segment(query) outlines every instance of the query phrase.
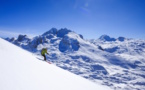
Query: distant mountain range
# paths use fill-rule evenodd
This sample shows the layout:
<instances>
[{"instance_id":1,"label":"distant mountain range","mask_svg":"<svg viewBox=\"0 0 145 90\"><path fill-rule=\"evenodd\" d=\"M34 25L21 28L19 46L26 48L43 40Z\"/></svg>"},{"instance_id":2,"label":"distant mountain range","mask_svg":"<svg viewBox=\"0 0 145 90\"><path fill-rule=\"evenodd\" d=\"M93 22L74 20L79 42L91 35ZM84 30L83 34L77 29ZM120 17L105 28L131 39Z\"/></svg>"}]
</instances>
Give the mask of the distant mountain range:
<instances>
[{"instance_id":1,"label":"distant mountain range","mask_svg":"<svg viewBox=\"0 0 145 90\"><path fill-rule=\"evenodd\" d=\"M42 58L40 52L43 47L47 48L48 50L49 55L47 56L47 60L49 60L58 66L64 69L76 74L93 81L98 82L104 85L106 85L114 89L115 90L145 90L145 40L130 39L123 37L113 38L107 35L103 35L98 39L85 40L82 35L76 33L72 31L65 28L63 29L58 30L55 28L50 29L50 30L39 36L33 37L35 38L30 38L26 35L19 35L18 38L6 38L6 40L31 52L37 57Z\"/></svg>"}]
</instances>

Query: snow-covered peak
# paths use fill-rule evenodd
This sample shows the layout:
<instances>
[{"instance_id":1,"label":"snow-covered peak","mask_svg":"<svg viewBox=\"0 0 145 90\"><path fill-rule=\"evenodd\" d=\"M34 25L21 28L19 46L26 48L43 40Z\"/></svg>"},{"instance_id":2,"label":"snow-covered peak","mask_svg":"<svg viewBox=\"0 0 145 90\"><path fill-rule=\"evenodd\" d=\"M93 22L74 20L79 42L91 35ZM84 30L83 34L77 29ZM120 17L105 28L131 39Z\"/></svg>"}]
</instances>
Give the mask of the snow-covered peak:
<instances>
[{"instance_id":1,"label":"snow-covered peak","mask_svg":"<svg viewBox=\"0 0 145 90\"><path fill-rule=\"evenodd\" d=\"M58 31L56 28L53 28L43 34L41 35L44 36L51 34L56 35Z\"/></svg>"},{"instance_id":2,"label":"snow-covered peak","mask_svg":"<svg viewBox=\"0 0 145 90\"><path fill-rule=\"evenodd\" d=\"M102 37L101 35L99 39L105 41L115 41L117 39L113 38L109 37L111 36L106 35L102 35Z\"/></svg>"},{"instance_id":3,"label":"snow-covered peak","mask_svg":"<svg viewBox=\"0 0 145 90\"><path fill-rule=\"evenodd\" d=\"M127 38L124 37L118 37L117 39L122 42Z\"/></svg>"},{"instance_id":4,"label":"snow-covered peak","mask_svg":"<svg viewBox=\"0 0 145 90\"><path fill-rule=\"evenodd\" d=\"M19 35L17 39L17 41L21 42L26 40L30 40L30 38L26 35Z\"/></svg>"},{"instance_id":5,"label":"snow-covered peak","mask_svg":"<svg viewBox=\"0 0 145 90\"><path fill-rule=\"evenodd\" d=\"M59 37L63 37L70 32L72 32L72 31L66 28L61 28L63 29L58 30L57 35Z\"/></svg>"},{"instance_id":6,"label":"snow-covered peak","mask_svg":"<svg viewBox=\"0 0 145 90\"><path fill-rule=\"evenodd\" d=\"M55 28L53 28L43 34L41 35L43 36L56 35L57 37L61 37L62 38L63 37L70 32L72 32L72 31L66 28L62 28L58 30Z\"/></svg>"}]
</instances>

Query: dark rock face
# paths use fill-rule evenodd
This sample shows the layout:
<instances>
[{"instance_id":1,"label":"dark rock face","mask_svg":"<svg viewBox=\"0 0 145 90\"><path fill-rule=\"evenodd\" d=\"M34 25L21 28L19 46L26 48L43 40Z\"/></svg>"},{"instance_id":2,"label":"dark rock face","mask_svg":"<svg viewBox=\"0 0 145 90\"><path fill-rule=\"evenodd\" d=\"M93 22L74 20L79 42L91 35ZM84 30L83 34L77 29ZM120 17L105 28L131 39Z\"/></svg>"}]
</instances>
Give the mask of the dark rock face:
<instances>
[{"instance_id":1,"label":"dark rock face","mask_svg":"<svg viewBox=\"0 0 145 90\"><path fill-rule=\"evenodd\" d=\"M43 34L41 35L44 36L51 34L56 35L58 31L56 28L53 28Z\"/></svg>"},{"instance_id":2,"label":"dark rock face","mask_svg":"<svg viewBox=\"0 0 145 90\"><path fill-rule=\"evenodd\" d=\"M70 32L72 32L72 31L65 28L64 29L60 29L57 33L57 37L63 37Z\"/></svg>"},{"instance_id":3,"label":"dark rock face","mask_svg":"<svg viewBox=\"0 0 145 90\"><path fill-rule=\"evenodd\" d=\"M111 37L107 35L103 35L98 39L106 41L116 41L116 39L115 38L111 38Z\"/></svg>"},{"instance_id":4,"label":"dark rock face","mask_svg":"<svg viewBox=\"0 0 145 90\"><path fill-rule=\"evenodd\" d=\"M84 35L79 34L80 38L84 39L83 36Z\"/></svg>"},{"instance_id":5,"label":"dark rock face","mask_svg":"<svg viewBox=\"0 0 145 90\"><path fill-rule=\"evenodd\" d=\"M122 42L126 39L123 37L118 37L118 40Z\"/></svg>"},{"instance_id":6,"label":"dark rock face","mask_svg":"<svg viewBox=\"0 0 145 90\"><path fill-rule=\"evenodd\" d=\"M75 51L79 50L80 45L79 44L78 40L71 38L70 38L67 36L65 36L60 42L59 46L59 50L62 52L64 52L68 50Z\"/></svg>"},{"instance_id":7,"label":"dark rock face","mask_svg":"<svg viewBox=\"0 0 145 90\"><path fill-rule=\"evenodd\" d=\"M121 48L117 47L114 47L112 48L108 48L104 50L111 53L117 52L116 51Z\"/></svg>"},{"instance_id":8,"label":"dark rock face","mask_svg":"<svg viewBox=\"0 0 145 90\"><path fill-rule=\"evenodd\" d=\"M27 40L31 40L26 36L28 35L19 35L17 41L21 42L22 41Z\"/></svg>"},{"instance_id":9,"label":"dark rock face","mask_svg":"<svg viewBox=\"0 0 145 90\"><path fill-rule=\"evenodd\" d=\"M103 66L99 65L91 65L91 71L93 72L97 71L99 73L103 73L105 75L109 73L107 71Z\"/></svg>"}]
</instances>

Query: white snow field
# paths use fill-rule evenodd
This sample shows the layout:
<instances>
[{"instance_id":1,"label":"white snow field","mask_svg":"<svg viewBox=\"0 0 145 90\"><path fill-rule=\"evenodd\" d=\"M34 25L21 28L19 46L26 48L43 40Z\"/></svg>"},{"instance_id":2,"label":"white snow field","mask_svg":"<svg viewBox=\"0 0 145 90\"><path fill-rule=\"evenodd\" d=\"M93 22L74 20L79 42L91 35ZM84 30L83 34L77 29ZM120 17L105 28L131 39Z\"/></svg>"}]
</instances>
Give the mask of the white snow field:
<instances>
[{"instance_id":1,"label":"white snow field","mask_svg":"<svg viewBox=\"0 0 145 90\"><path fill-rule=\"evenodd\" d=\"M94 83L88 80L76 75L62 69L52 64L49 64L45 62L38 60L33 54L18 47L0 38L0 90L111 90L110 88L99 84Z\"/></svg>"}]
</instances>

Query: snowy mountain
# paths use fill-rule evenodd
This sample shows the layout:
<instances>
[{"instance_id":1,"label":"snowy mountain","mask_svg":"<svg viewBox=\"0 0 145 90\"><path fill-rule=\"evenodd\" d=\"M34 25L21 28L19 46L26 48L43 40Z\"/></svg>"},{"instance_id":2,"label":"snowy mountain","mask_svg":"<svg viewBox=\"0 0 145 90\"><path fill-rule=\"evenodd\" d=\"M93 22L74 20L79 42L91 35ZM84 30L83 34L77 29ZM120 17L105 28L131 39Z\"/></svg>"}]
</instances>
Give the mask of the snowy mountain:
<instances>
[{"instance_id":1,"label":"snowy mountain","mask_svg":"<svg viewBox=\"0 0 145 90\"><path fill-rule=\"evenodd\" d=\"M96 89L105 90L111 90L111 89L102 85L91 82L90 81L78 76L73 74L69 72L59 68L52 64L49 64L45 62L38 60L33 54L18 47L0 38L0 73L1 71L0 78L0 90L98 90Z\"/></svg>"},{"instance_id":2,"label":"snowy mountain","mask_svg":"<svg viewBox=\"0 0 145 90\"><path fill-rule=\"evenodd\" d=\"M52 29L39 36L33 37L35 38L30 38L26 35L19 35L18 38L5 39L29 51L34 53L36 58L42 58L40 54L41 49L45 47L45 48L49 48L48 49L49 54L46 59L52 62L56 65L64 69L76 74L93 81L93 82L102 84L110 87L114 89L115 90L144 90L145 88L145 74L144 76L145 70L145 41L143 40L128 39L124 37L115 38L109 37L111 36L105 35L101 36L99 39L87 40L83 39L83 36L65 28L63 29L57 30L56 28L52 28Z\"/></svg>"},{"instance_id":3,"label":"snowy mountain","mask_svg":"<svg viewBox=\"0 0 145 90\"><path fill-rule=\"evenodd\" d=\"M124 37L118 37L116 40L115 37L113 41L109 41L104 39L102 41L102 37L100 40L100 38L96 40L91 40L89 41L97 46L101 46L104 50L104 51L114 54L127 60L128 61L141 62L139 63L144 62L145 58L144 60L145 54L145 40L133 39L128 39Z\"/></svg>"}]
</instances>

